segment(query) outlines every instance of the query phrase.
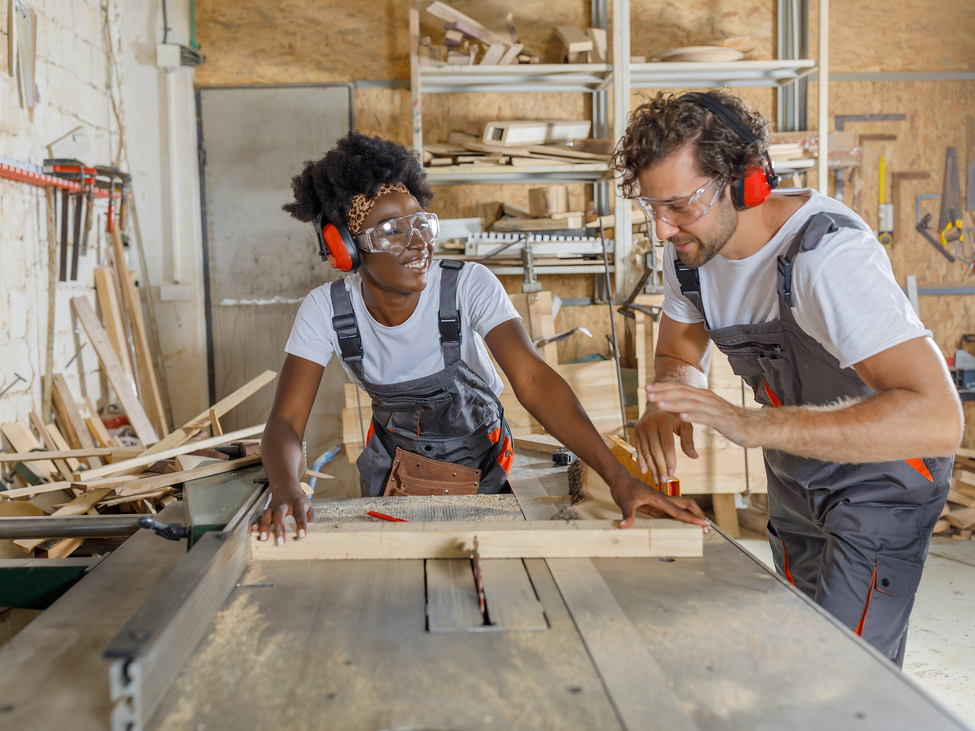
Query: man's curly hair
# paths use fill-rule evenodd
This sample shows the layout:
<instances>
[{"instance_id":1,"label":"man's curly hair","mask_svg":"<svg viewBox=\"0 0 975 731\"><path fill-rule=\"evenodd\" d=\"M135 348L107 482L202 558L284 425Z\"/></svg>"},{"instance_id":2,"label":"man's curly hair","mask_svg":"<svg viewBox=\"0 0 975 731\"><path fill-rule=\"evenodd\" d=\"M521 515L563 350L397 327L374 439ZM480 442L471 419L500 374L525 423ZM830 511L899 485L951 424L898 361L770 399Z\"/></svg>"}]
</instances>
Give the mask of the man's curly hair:
<instances>
[{"instance_id":1,"label":"man's curly hair","mask_svg":"<svg viewBox=\"0 0 975 731\"><path fill-rule=\"evenodd\" d=\"M663 161L689 144L695 144L696 162L701 175L731 181L744 178L749 170L761 161L768 147L768 121L760 114L746 107L740 99L723 91L709 89L708 94L727 108L729 112L742 121L759 139L749 143L712 112L699 104L672 93L659 92L639 106L632 114L625 134L615 150L612 163L615 173L620 176L623 195L628 198L639 196L639 173Z\"/></svg>"},{"instance_id":2,"label":"man's curly hair","mask_svg":"<svg viewBox=\"0 0 975 731\"><path fill-rule=\"evenodd\" d=\"M326 220L334 225L346 225L354 196L358 194L374 197L383 184L404 183L421 207L425 208L434 197L420 159L410 150L392 141L351 131L318 161L305 161L303 171L291 179L295 202L284 205L283 209L299 221L313 222L324 207Z\"/></svg>"}]
</instances>

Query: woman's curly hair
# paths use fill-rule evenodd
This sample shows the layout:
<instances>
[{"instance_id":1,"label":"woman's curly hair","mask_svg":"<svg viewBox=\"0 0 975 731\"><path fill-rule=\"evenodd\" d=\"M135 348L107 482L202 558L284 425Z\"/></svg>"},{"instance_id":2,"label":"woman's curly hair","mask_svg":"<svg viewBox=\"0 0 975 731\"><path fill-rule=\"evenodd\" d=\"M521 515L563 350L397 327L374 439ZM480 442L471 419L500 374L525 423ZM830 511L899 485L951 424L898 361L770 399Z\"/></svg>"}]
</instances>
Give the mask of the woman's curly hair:
<instances>
[{"instance_id":1,"label":"woman's curly hair","mask_svg":"<svg viewBox=\"0 0 975 731\"><path fill-rule=\"evenodd\" d=\"M629 199L639 195L639 173L656 165L690 143L696 143L696 161L701 175L732 181L744 178L749 170L761 161L768 147L768 121L759 113L749 109L740 99L723 91L711 90L707 94L723 105L755 134L758 140L746 141L712 112L695 102L672 93L659 92L639 106L632 114L625 134L614 152L612 169L620 176L623 195Z\"/></svg>"},{"instance_id":2,"label":"woman's curly hair","mask_svg":"<svg viewBox=\"0 0 975 731\"><path fill-rule=\"evenodd\" d=\"M299 221L313 222L324 207L326 220L334 225L346 225L354 196L358 194L374 197L383 184L404 183L421 207L425 208L434 197L421 162L414 152L392 141L351 131L318 161L305 161L303 171L291 179L295 202L284 205L283 209Z\"/></svg>"}]
</instances>

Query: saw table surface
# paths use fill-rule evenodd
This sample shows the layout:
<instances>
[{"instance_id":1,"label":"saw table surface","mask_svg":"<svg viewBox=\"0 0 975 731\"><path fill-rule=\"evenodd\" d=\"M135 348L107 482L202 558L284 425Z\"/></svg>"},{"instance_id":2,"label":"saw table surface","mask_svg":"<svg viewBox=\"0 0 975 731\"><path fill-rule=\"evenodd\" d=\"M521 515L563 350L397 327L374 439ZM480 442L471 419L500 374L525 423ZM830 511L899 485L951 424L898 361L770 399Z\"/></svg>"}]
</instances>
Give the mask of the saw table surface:
<instances>
[{"instance_id":1,"label":"saw table surface","mask_svg":"<svg viewBox=\"0 0 975 731\"><path fill-rule=\"evenodd\" d=\"M966 728L888 662L718 531L706 536L703 557L672 559L503 559L483 561L489 612L501 626L483 627L465 608L471 597L470 560L360 560L252 561L204 639L161 702L148 727L161 730L234 729L426 729L667 729L833 729L934 730ZM545 520L567 505L565 471L540 454L520 453L511 477L518 496L315 501L318 522L365 520L368 509L412 520Z\"/></svg>"}]
</instances>

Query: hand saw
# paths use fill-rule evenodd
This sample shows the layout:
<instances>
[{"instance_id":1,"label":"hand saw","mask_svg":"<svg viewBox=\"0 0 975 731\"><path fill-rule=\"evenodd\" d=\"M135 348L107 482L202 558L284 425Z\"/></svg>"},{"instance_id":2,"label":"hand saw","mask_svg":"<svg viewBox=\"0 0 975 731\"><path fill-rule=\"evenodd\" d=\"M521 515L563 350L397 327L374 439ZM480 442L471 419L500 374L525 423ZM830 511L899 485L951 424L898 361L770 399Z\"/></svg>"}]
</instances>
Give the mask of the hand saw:
<instances>
[{"instance_id":1,"label":"hand saw","mask_svg":"<svg viewBox=\"0 0 975 731\"><path fill-rule=\"evenodd\" d=\"M958 167L956 148L948 147L946 151L944 177L938 228L941 245L945 247L952 242L962 240L964 236Z\"/></svg>"}]
</instances>

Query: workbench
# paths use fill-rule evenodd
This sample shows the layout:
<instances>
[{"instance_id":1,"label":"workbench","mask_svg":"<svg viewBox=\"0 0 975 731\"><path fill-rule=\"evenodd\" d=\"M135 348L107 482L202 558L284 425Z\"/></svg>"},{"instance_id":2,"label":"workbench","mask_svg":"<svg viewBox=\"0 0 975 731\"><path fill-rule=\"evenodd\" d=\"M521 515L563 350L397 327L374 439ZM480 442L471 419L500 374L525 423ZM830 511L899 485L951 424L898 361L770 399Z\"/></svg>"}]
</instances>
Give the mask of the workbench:
<instances>
[{"instance_id":1,"label":"workbench","mask_svg":"<svg viewBox=\"0 0 975 731\"><path fill-rule=\"evenodd\" d=\"M223 530L197 536L192 549L146 531L136 534L0 651L0 726L22 730L71 729L363 729L680 729L697 730L816 729L938 730L967 728L895 667L717 529L706 536L701 558L553 559L500 559L484 563L485 574L505 577L503 595L487 596L492 625L470 612L470 560L252 560L248 523L261 510L263 492L241 500ZM368 509L412 520L544 520L563 509L568 502L565 471L541 453L517 453L511 478L517 496L315 500L318 522L367 520ZM183 502L160 513L162 522L185 520ZM241 491L253 482L253 469L230 476Z\"/></svg>"}]
</instances>

